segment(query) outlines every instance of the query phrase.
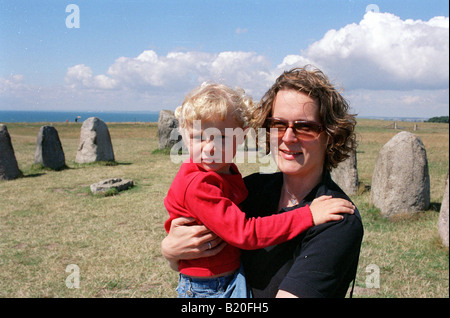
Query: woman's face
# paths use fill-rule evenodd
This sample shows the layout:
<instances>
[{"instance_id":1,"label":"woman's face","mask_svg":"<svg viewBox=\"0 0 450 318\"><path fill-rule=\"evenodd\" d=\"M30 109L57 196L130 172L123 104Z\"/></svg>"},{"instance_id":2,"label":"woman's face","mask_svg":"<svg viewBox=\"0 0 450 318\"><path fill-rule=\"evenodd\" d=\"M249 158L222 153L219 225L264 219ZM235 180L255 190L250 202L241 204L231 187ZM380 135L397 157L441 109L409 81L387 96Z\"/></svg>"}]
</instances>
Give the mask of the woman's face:
<instances>
[{"instance_id":1,"label":"woman's face","mask_svg":"<svg viewBox=\"0 0 450 318\"><path fill-rule=\"evenodd\" d=\"M316 175L322 173L327 145L327 135L325 131L321 132L316 139L306 141L296 137L295 133L292 128L288 128L285 133L281 138L276 134L271 134L270 138L271 150L280 171L288 175L304 176L313 173ZM290 122L301 120L310 121L321 124L319 113L319 106L318 101L303 93L292 90L281 90L277 94L275 99L271 116Z\"/></svg>"}]
</instances>

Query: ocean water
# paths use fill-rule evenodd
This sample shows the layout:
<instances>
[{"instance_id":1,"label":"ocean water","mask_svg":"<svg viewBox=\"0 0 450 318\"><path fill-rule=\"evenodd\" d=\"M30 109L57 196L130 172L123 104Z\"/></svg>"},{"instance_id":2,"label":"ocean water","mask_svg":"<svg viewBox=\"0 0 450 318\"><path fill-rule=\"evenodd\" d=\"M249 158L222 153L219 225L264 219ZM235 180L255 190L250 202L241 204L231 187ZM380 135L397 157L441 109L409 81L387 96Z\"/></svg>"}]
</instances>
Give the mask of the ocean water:
<instances>
[{"instance_id":1,"label":"ocean water","mask_svg":"<svg viewBox=\"0 0 450 318\"><path fill-rule=\"evenodd\" d=\"M158 122L159 112L79 112L75 111L67 112L37 111L10 111L0 110L0 123L17 122L26 122L30 123L35 122L76 122L74 121L82 122L90 117L97 117L106 122Z\"/></svg>"},{"instance_id":2,"label":"ocean water","mask_svg":"<svg viewBox=\"0 0 450 318\"><path fill-rule=\"evenodd\" d=\"M76 121L81 122L90 117L97 117L106 122L157 122L159 117L159 112L82 112L72 111L68 112L50 111L12 111L0 110L0 123L17 122L26 122L30 123L35 122L72 122ZM362 116L358 118L363 118L396 121L417 121L419 122L427 120L429 118L413 117L392 117L370 116Z\"/></svg>"}]
</instances>

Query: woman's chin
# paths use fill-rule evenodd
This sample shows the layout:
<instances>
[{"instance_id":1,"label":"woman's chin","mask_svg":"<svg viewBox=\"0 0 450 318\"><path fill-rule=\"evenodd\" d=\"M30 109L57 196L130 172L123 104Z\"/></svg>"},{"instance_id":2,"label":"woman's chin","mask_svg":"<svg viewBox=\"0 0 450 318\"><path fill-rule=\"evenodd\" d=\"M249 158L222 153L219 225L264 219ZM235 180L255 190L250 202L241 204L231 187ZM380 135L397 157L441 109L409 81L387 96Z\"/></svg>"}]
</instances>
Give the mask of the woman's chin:
<instances>
[{"instance_id":1,"label":"woman's chin","mask_svg":"<svg viewBox=\"0 0 450 318\"><path fill-rule=\"evenodd\" d=\"M301 170L303 166L303 154L294 155L290 154L287 155L283 153L284 154L279 154L278 158L276 158L277 164L280 171L286 174L294 174L301 171Z\"/></svg>"}]
</instances>

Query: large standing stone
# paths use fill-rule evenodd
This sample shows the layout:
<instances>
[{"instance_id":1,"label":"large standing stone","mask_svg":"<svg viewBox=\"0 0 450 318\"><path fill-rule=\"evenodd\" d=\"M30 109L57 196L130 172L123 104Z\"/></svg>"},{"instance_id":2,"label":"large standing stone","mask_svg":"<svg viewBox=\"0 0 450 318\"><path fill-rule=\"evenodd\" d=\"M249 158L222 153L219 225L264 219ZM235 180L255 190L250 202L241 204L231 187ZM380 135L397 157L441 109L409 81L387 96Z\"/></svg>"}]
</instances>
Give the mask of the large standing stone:
<instances>
[{"instance_id":1,"label":"large standing stone","mask_svg":"<svg viewBox=\"0 0 450 318\"><path fill-rule=\"evenodd\" d=\"M15 179L21 176L22 172L19 170L17 162L11 140L9 133L6 126L0 123L0 180L10 180Z\"/></svg>"},{"instance_id":2,"label":"large standing stone","mask_svg":"<svg viewBox=\"0 0 450 318\"><path fill-rule=\"evenodd\" d=\"M438 224L438 231L441 239L444 246L449 247L449 175L447 172L447 178L445 187L444 196L442 202Z\"/></svg>"},{"instance_id":3,"label":"large standing stone","mask_svg":"<svg viewBox=\"0 0 450 318\"><path fill-rule=\"evenodd\" d=\"M336 168L332 170L331 174L332 178L341 188L347 195L352 195L357 193L358 191L359 184L357 166L357 162L356 151L352 151L349 158L339 164Z\"/></svg>"},{"instance_id":4,"label":"large standing stone","mask_svg":"<svg viewBox=\"0 0 450 318\"><path fill-rule=\"evenodd\" d=\"M107 125L100 119L96 117L90 117L83 122L81 129L79 144L75 162L80 163L88 163L98 161L114 161L114 154L109 131Z\"/></svg>"},{"instance_id":5,"label":"large standing stone","mask_svg":"<svg viewBox=\"0 0 450 318\"><path fill-rule=\"evenodd\" d=\"M162 110L159 115L158 126L159 149L172 148L177 142L181 140L181 136L178 130L178 121L175 117L174 113L169 110Z\"/></svg>"},{"instance_id":6,"label":"large standing stone","mask_svg":"<svg viewBox=\"0 0 450 318\"><path fill-rule=\"evenodd\" d=\"M39 131L37 139L35 157L35 164L41 164L46 167L56 170L60 170L66 166L65 161L65 157L64 153L59 137L57 130L52 126L42 126Z\"/></svg>"},{"instance_id":7,"label":"large standing stone","mask_svg":"<svg viewBox=\"0 0 450 318\"><path fill-rule=\"evenodd\" d=\"M389 217L396 214L411 213L426 210L430 204L430 180L426 152L425 148L420 138L408 132L403 131L397 134L382 147L377 158L372 178L370 202L379 208L383 216Z\"/></svg>"}]
</instances>

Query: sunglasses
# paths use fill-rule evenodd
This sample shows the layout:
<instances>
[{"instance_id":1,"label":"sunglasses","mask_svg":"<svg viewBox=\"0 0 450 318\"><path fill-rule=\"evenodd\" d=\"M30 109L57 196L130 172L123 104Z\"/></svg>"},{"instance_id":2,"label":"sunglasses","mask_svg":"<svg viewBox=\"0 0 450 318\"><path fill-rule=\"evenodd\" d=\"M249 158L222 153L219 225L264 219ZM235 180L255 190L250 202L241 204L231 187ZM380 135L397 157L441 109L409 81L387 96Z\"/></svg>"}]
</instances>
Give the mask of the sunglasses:
<instances>
[{"instance_id":1,"label":"sunglasses","mask_svg":"<svg viewBox=\"0 0 450 318\"><path fill-rule=\"evenodd\" d=\"M266 128L273 128L277 129L278 138L282 138L288 128L292 128L294 133L297 138L305 141L314 140L318 138L321 132L325 130L324 126L318 123L310 121L306 121L300 120L291 122L278 118L270 117L266 119Z\"/></svg>"}]
</instances>

